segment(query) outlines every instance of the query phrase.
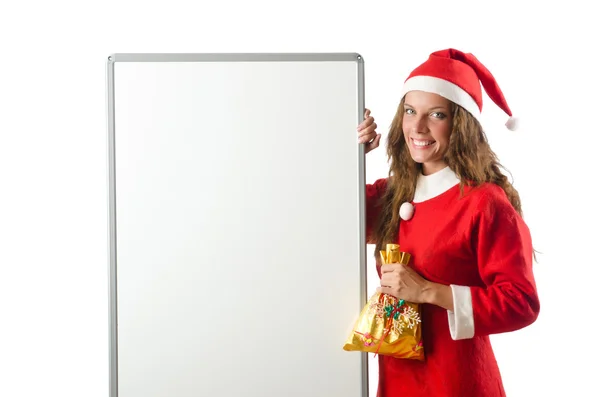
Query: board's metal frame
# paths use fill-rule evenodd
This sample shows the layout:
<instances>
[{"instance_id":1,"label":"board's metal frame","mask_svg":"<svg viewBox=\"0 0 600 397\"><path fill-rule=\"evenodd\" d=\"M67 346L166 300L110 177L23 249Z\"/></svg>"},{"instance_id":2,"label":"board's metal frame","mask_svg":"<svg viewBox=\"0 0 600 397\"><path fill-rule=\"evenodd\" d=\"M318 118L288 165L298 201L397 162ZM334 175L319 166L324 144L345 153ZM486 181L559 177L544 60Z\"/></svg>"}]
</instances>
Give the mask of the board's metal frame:
<instances>
[{"instance_id":1,"label":"board's metal frame","mask_svg":"<svg viewBox=\"0 0 600 397\"><path fill-rule=\"evenodd\" d=\"M116 183L115 160L115 83L114 66L116 62L287 62L310 61L314 62L351 61L356 61L357 65L358 87L358 105L357 124L363 121L365 108L364 58L358 53L115 53L109 55L106 63L108 151L108 196L109 218L109 397L118 397L118 308L117 304L116 221ZM361 226L359 231L360 251L360 279L362 287L360 293L360 306L356 308L360 312L367 300L366 222L365 171L365 158L364 145L360 143L358 152L359 160L358 164L359 204L359 222ZM367 353L361 353L362 397L368 397L369 387Z\"/></svg>"}]
</instances>

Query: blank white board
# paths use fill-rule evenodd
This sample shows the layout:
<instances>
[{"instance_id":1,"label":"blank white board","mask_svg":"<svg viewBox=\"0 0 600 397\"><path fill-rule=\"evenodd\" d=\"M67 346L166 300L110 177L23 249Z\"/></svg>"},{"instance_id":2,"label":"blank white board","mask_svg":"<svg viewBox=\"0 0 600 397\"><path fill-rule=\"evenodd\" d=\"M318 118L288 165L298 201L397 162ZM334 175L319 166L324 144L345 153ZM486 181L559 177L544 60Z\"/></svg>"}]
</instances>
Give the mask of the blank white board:
<instances>
[{"instance_id":1,"label":"blank white board","mask_svg":"<svg viewBox=\"0 0 600 397\"><path fill-rule=\"evenodd\" d=\"M367 396L366 355L341 349L366 299L364 212L364 148L357 143L356 127L364 112L363 61L359 54L112 54L107 61L110 237L110 397L164 397Z\"/></svg>"}]
</instances>

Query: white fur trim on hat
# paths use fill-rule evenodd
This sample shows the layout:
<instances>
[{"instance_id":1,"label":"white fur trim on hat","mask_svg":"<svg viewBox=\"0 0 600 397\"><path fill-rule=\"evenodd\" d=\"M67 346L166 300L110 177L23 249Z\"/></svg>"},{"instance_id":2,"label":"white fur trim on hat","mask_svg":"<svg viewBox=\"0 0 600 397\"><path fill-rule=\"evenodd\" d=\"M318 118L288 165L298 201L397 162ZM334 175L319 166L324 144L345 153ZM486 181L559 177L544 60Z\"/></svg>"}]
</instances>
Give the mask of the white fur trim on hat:
<instances>
[{"instance_id":1,"label":"white fur trim on hat","mask_svg":"<svg viewBox=\"0 0 600 397\"><path fill-rule=\"evenodd\" d=\"M437 94L461 106L471 113L476 119L479 119L480 113L478 105L468 93L458 86L446 80L429 76L414 76L406 81L401 92L401 97L403 97L407 92L416 90L428 92Z\"/></svg>"}]
</instances>

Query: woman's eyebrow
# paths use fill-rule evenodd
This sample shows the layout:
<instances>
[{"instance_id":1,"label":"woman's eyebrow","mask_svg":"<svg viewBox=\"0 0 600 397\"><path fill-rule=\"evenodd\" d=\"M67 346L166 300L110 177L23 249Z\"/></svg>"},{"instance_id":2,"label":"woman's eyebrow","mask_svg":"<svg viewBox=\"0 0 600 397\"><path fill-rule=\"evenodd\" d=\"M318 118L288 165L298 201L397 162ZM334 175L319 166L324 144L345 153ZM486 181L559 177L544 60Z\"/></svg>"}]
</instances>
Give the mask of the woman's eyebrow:
<instances>
[{"instance_id":1,"label":"woman's eyebrow","mask_svg":"<svg viewBox=\"0 0 600 397\"><path fill-rule=\"evenodd\" d=\"M439 105L441 106L435 106L428 109L430 111L439 109L444 110L448 110L446 106ZM415 107L407 103L403 104L408 107L414 108Z\"/></svg>"}]
</instances>

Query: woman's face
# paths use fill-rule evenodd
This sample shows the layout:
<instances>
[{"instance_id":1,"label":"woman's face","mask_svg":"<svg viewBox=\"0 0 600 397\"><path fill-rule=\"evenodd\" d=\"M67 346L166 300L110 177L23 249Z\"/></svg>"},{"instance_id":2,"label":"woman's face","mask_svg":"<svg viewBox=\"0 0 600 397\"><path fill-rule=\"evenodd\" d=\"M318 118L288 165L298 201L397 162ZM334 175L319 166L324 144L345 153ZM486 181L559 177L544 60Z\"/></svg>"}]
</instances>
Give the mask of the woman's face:
<instances>
[{"instance_id":1,"label":"woman's face","mask_svg":"<svg viewBox=\"0 0 600 397\"><path fill-rule=\"evenodd\" d=\"M410 91L405 96L403 121L402 126L405 140L414 161L423 165L423 174L428 175L436 172L447 166L444 160L444 156L449 146L449 140L453 125L450 101L438 95L421 91Z\"/></svg>"}]
</instances>

